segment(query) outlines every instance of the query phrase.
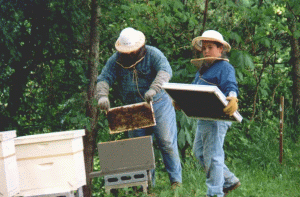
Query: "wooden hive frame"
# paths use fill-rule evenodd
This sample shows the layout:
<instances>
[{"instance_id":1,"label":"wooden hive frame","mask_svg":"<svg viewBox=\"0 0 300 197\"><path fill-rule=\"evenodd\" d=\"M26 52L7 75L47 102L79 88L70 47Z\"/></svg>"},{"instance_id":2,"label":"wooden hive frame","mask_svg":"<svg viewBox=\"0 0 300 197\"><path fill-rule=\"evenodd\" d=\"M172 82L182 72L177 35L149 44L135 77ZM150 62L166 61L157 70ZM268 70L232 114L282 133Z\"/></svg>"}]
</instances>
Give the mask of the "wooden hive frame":
<instances>
[{"instance_id":1,"label":"wooden hive frame","mask_svg":"<svg viewBox=\"0 0 300 197\"><path fill-rule=\"evenodd\" d=\"M142 102L140 103L139 103L112 108L107 112L107 117L109 124L110 135L111 134L118 133L131 130L135 130L135 129L151 127L156 125L153 109L152 103Z\"/></svg>"}]
</instances>

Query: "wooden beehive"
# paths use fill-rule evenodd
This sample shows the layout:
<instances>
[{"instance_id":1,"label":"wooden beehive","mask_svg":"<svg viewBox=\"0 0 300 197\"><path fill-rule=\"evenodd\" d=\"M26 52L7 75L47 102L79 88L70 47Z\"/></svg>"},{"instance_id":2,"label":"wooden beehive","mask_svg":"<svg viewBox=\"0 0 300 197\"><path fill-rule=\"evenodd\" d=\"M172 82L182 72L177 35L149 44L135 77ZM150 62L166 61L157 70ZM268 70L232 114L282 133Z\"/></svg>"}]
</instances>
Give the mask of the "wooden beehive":
<instances>
[{"instance_id":1,"label":"wooden beehive","mask_svg":"<svg viewBox=\"0 0 300 197\"><path fill-rule=\"evenodd\" d=\"M15 130L11 131L0 132L0 196L13 196L20 192L19 181L19 176L16 157L15 150L15 146L14 139L16 136L16 131Z\"/></svg>"},{"instance_id":2,"label":"wooden beehive","mask_svg":"<svg viewBox=\"0 0 300 197\"><path fill-rule=\"evenodd\" d=\"M98 143L98 151L100 163L101 171L101 175L116 174L120 174L120 173L154 169L155 165L154 153L152 143L152 136L146 136L144 137L132 138L128 139L108 142Z\"/></svg>"},{"instance_id":3,"label":"wooden beehive","mask_svg":"<svg viewBox=\"0 0 300 197\"><path fill-rule=\"evenodd\" d=\"M20 196L26 196L43 195L68 192L76 190L86 184L85 166L83 152L83 142L82 138L85 134L85 130L76 130L72 131L66 131L17 137L15 140L17 161L20 177Z\"/></svg>"}]
</instances>

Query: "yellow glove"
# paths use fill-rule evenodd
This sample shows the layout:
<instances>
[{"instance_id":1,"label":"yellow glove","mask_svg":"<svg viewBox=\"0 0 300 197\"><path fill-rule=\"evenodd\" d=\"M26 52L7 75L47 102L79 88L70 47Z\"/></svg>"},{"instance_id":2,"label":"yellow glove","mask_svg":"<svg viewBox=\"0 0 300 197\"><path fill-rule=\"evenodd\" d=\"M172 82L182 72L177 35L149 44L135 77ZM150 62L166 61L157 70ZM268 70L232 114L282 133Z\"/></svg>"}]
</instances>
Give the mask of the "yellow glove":
<instances>
[{"instance_id":1,"label":"yellow glove","mask_svg":"<svg viewBox=\"0 0 300 197\"><path fill-rule=\"evenodd\" d=\"M229 101L229 102L225 108L223 110L224 113L230 116L232 116L234 113L238 108L238 99L235 97L228 97L225 99Z\"/></svg>"}]
</instances>

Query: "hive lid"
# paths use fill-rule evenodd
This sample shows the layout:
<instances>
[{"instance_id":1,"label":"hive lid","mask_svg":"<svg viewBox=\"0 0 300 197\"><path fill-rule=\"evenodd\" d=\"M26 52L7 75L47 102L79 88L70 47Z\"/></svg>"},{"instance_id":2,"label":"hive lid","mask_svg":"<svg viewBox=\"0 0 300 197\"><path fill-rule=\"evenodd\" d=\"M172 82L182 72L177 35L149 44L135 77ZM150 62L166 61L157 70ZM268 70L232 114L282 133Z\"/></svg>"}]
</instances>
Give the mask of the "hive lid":
<instances>
[{"instance_id":1,"label":"hive lid","mask_svg":"<svg viewBox=\"0 0 300 197\"><path fill-rule=\"evenodd\" d=\"M97 145L98 149L98 153L100 162L101 170L103 174L115 174L133 171L155 169L155 160L153 148L152 143L152 136L145 136L143 137L132 138L128 139L115 141L98 143Z\"/></svg>"},{"instance_id":2,"label":"hive lid","mask_svg":"<svg viewBox=\"0 0 300 197\"><path fill-rule=\"evenodd\" d=\"M16 145L23 144L37 143L51 141L63 140L67 139L71 139L81 137L85 135L85 130L74 130L70 131L64 131L48 133L32 135L24 136L15 138L15 143Z\"/></svg>"},{"instance_id":3,"label":"hive lid","mask_svg":"<svg viewBox=\"0 0 300 197\"><path fill-rule=\"evenodd\" d=\"M16 137L16 130L13 130L9 131L0 131L0 142L8 140Z\"/></svg>"},{"instance_id":4,"label":"hive lid","mask_svg":"<svg viewBox=\"0 0 300 197\"><path fill-rule=\"evenodd\" d=\"M165 83L162 87L172 98L179 106L182 110L187 116L200 119L215 120L234 121L241 122L243 118L237 110L232 116L226 115L223 111L224 107L227 106L228 102L225 96L217 86L205 85L188 84L176 83Z\"/></svg>"}]
</instances>

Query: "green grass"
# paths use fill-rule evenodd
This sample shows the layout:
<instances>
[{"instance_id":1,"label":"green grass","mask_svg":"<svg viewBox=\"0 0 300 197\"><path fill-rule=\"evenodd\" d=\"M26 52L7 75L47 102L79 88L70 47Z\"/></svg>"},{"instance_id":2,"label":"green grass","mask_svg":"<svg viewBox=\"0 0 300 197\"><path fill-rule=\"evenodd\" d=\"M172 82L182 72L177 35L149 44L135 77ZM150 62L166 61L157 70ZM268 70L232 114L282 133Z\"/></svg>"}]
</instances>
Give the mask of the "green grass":
<instances>
[{"instance_id":1,"label":"green grass","mask_svg":"<svg viewBox=\"0 0 300 197\"><path fill-rule=\"evenodd\" d=\"M294 166L286 164L275 164L267 166L266 170L251 164L243 164L241 163L234 166L228 163L228 167L239 177L242 185L228 196L239 197L300 197L300 166ZM182 187L180 187L174 191L170 187L168 176L162 165L158 165L156 172L156 186L150 190L151 192L151 196L163 197L170 196L204 196L206 193L205 176L205 172L195 163L193 159L191 159L184 164L183 173L183 182ZM129 193L127 195L124 190L120 190L118 196L146 196L142 194L136 194L132 192L132 189L127 189ZM104 186L102 185L96 196L115 196L113 195L106 195L104 192Z\"/></svg>"},{"instance_id":2,"label":"green grass","mask_svg":"<svg viewBox=\"0 0 300 197\"><path fill-rule=\"evenodd\" d=\"M300 184L299 186L300 180L299 176L300 174L300 170L296 168L292 167L282 166L279 164L273 166L266 169L262 169L255 166L241 166L234 170L235 174L239 177L242 184L239 188L232 193L231 196L244 197L287 197L287 196L291 197L295 197L300 196ZM298 173L298 177L294 176Z\"/></svg>"},{"instance_id":3,"label":"green grass","mask_svg":"<svg viewBox=\"0 0 300 197\"><path fill-rule=\"evenodd\" d=\"M256 144L248 144L245 146L239 145L239 149L230 149L230 147L224 147L231 151L236 151L235 156L231 155L226 160L227 167L241 180L241 186L228 195L228 197L300 197L300 139L297 144L286 139L285 144L285 150L282 164L279 164L278 157L278 144L271 145L275 143L269 140L269 144L265 144L266 149L263 147L252 149ZM192 155L190 147L187 152L187 156L186 161L183 165L183 182L182 187L180 187L174 191L171 189L168 175L160 158L156 154L156 158L158 161L156 167L156 186L150 190L150 196L163 197L175 197L173 196L182 197L197 196L204 197L206 193L205 173ZM121 196L146 196L142 193L136 194L131 188L125 189L120 189L118 195L105 195L103 177L93 179L93 184L94 188L93 193L95 197L102 196L106 197ZM99 170L99 162L97 158L95 158L95 170ZM254 160L249 159L250 156L255 156ZM126 195L125 191L129 192ZM260 158L257 156L262 155ZM246 157L242 156L249 155Z\"/></svg>"},{"instance_id":4,"label":"green grass","mask_svg":"<svg viewBox=\"0 0 300 197\"><path fill-rule=\"evenodd\" d=\"M300 166L291 166L278 164L270 165L265 169L250 164L240 164L235 167L229 163L228 166L236 175L240 180L242 185L228 196L239 197L300 197ZM198 166L194 165L190 162L184 164L183 177L183 185L174 192L170 189L169 182L166 173L159 172L159 178L157 182L157 187L152 191L158 196L203 196L206 194L205 173Z\"/></svg>"}]
</instances>

